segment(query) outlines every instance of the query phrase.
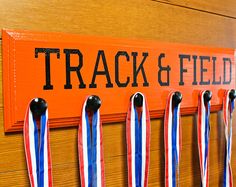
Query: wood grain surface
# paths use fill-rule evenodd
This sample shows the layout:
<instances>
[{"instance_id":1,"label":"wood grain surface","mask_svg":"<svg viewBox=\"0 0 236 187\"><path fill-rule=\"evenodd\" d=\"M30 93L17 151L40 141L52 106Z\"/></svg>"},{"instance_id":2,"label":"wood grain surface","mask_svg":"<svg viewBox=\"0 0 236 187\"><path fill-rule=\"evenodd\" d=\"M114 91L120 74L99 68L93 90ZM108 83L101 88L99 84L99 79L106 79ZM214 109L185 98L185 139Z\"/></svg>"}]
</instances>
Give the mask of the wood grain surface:
<instances>
[{"instance_id":1,"label":"wood grain surface","mask_svg":"<svg viewBox=\"0 0 236 187\"><path fill-rule=\"evenodd\" d=\"M87 35L108 36L128 38L147 39L162 41L211 46L236 48L236 25L235 12L236 4L233 0L223 1L196 1L182 1L174 0L166 1L122 0L118 1L112 0L100 1L84 0L76 2L71 0L66 1L58 0L49 1L11 0L0 0L0 28L21 29L44 31L57 31ZM80 186L79 181L77 146L77 128L64 128L62 129L51 130L51 150L52 154L54 186ZM14 133L4 134L3 119L2 86L0 86L0 187L19 186L29 186L24 153L22 133ZM103 125L105 166L106 186L127 186L126 146L125 135L125 122L121 123ZM196 116L184 116L182 120L183 145L182 149L180 167L180 186L200 186L200 177L197 146L196 127ZM222 182L224 150L224 128L222 120L222 112L211 113L210 156L210 186L221 186ZM152 120L151 127L151 154L149 180L149 187L164 186L164 164L163 119ZM236 131L236 112L234 118L232 163L235 185L236 183ZM1 44L0 40L0 64L2 64ZM0 67L0 82L2 82L2 71Z\"/></svg>"},{"instance_id":2,"label":"wood grain surface","mask_svg":"<svg viewBox=\"0 0 236 187\"><path fill-rule=\"evenodd\" d=\"M235 47L236 39L234 32L236 29L236 24L234 20L227 17L211 14L203 11L205 8L204 4L199 5L199 11L170 4L166 4L154 1L136 0L120 1L110 0L98 1L88 0L74 1L70 0L66 1L48 1L44 0L40 1L18 0L1 0L0 13L0 28L36 30L39 31L55 31L82 34L90 35L109 36L129 38L133 38L152 39L161 41L174 42L202 45L224 47ZM223 6L219 5L224 3L218 0L212 4L212 12L216 3L223 9L230 6L233 11L234 2L228 3ZM189 3L189 7L195 7L194 3Z\"/></svg>"},{"instance_id":3,"label":"wood grain surface","mask_svg":"<svg viewBox=\"0 0 236 187\"><path fill-rule=\"evenodd\" d=\"M221 16L231 18L236 18L236 11L234 6L235 2L234 0L217 1L215 0L202 1L196 0L184 0L186 1L178 0L154 0L152 1L157 2L185 8L195 10L195 11L206 12L206 13Z\"/></svg>"}]
</instances>

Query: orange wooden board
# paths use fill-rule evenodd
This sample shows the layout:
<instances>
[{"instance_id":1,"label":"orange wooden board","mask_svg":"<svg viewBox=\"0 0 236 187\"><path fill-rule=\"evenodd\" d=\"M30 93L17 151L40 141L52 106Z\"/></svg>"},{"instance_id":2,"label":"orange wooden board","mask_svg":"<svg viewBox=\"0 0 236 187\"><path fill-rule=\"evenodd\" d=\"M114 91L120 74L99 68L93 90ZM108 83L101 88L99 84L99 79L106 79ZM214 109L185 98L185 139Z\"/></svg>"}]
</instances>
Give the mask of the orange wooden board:
<instances>
[{"instance_id":1,"label":"orange wooden board","mask_svg":"<svg viewBox=\"0 0 236 187\"><path fill-rule=\"evenodd\" d=\"M4 107L4 124L6 132L21 130L27 105L33 97L42 97L47 101L49 108L49 117L50 127L61 127L78 125L82 104L86 96L94 94L99 96L102 100L101 113L103 123L124 121L126 114L130 97L134 93L139 91L145 94L148 102L151 118L163 117L167 96L170 90L180 91L183 95L183 100L181 104L181 114L191 114L196 112L199 91L205 89L211 90L213 94L212 103L212 111L220 110L222 106L222 98L224 90L235 88L235 70L234 49L213 48L198 46L164 43L153 41L146 41L104 37L82 36L72 34L35 32L12 30L2 30L3 43L3 85Z\"/></svg>"}]
</instances>

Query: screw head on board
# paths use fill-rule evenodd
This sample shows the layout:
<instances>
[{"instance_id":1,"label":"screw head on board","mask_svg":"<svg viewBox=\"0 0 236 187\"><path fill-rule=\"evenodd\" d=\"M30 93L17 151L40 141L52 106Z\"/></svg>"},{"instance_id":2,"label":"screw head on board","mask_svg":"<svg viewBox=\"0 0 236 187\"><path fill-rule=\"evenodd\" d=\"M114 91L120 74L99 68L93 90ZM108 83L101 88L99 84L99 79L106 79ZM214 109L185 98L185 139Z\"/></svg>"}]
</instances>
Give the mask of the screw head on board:
<instances>
[{"instance_id":1,"label":"screw head on board","mask_svg":"<svg viewBox=\"0 0 236 187\"><path fill-rule=\"evenodd\" d=\"M205 91L204 95L203 98L204 96L204 101L205 103L210 101L212 97L212 92L210 90L206 90L208 91Z\"/></svg>"},{"instance_id":2,"label":"screw head on board","mask_svg":"<svg viewBox=\"0 0 236 187\"><path fill-rule=\"evenodd\" d=\"M182 101L182 94L178 91L176 91L173 96L173 100L172 101L174 106L178 106Z\"/></svg>"},{"instance_id":3,"label":"screw head on board","mask_svg":"<svg viewBox=\"0 0 236 187\"><path fill-rule=\"evenodd\" d=\"M231 89L230 94L229 92L229 97L232 102L236 97L236 93L235 89Z\"/></svg>"},{"instance_id":4,"label":"screw head on board","mask_svg":"<svg viewBox=\"0 0 236 187\"><path fill-rule=\"evenodd\" d=\"M35 98L31 101L30 106L30 110L32 111L33 115L38 117L45 113L48 106L46 101L44 99L40 98Z\"/></svg>"},{"instance_id":5,"label":"screw head on board","mask_svg":"<svg viewBox=\"0 0 236 187\"><path fill-rule=\"evenodd\" d=\"M101 101L99 97L96 95L92 95L88 97L86 105L86 110L93 110L91 111L95 112L99 109L101 105Z\"/></svg>"}]
</instances>

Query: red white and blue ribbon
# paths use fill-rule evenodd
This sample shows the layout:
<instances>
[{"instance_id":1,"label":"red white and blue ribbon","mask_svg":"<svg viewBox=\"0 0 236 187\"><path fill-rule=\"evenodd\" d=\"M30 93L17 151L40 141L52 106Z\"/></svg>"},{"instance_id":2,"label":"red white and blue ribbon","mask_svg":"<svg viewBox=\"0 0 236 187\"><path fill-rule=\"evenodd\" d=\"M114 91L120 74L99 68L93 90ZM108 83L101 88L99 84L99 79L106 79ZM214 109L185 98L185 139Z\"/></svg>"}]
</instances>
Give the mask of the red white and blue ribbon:
<instances>
[{"instance_id":1,"label":"red white and blue ribbon","mask_svg":"<svg viewBox=\"0 0 236 187\"><path fill-rule=\"evenodd\" d=\"M180 104L176 105L178 106L173 106L172 100L175 92L171 92L168 97L167 102L165 113L164 124L164 135L165 155L165 186L168 187L174 187L179 185L179 165L180 157L181 145L181 141L182 137L181 137L180 116Z\"/></svg>"},{"instance_id":2,"label":"red white and blue ribbon","mask_svg":"<svg viewBox=\"0 0 236 187\"><path fill-rule=\"evenodd\" d=\"M141 114L139 119L138 111L134 105L134 97L137 93L132 96L127 116L126 125L127 150L128 173L128 187L146 187L148 184L149 161L150 155L150 120L147 102L144 95L140 92L143 98L142 109Z\"/></svg>"},{"instance_id":3,"label":"red white and blue ribbon","mask_svg":"<svg viewBox=\"0 0 236 187\"><path fill-rule=\"evenodd\" d=\"M27 163L28 171L31 187L51 187L52 185L52 167L50 150L49 139L48 115L48 110L43 114L41 115L40 126L40 135L39 135L36 121L34 118L29 106L28 107L26 113L24 124L24 142L26 158Z\"/></svg>"},{"instance_id":4,"label":"red white and blue ribbon","mask_svg":"<svg viewBox=\"0 0 236 187\"><path fill-rule=\"evenodd\" d=\"M93 114L91 127L90 124L88 111L87 113L86 108L87 98L83 106L81 117L81 122L79 127L78 140L79 159L80 165L80 172L81 186L84 187L105 187L104 164L103 150L102 133L102 125L100 121L100 113L99 109L95 112Z\"/></svg>"},{"instance_id":5,"label":"red white and blue ribbon","mask_svg":"<svg viewBox=\"0 0 236 187\"><path fill-rule=\"evenodd\" d=\"M226 91L225 94L223 101L223 116L225 127L225 137L226 141L225 154L224 171L223 186L226 187L232 187L233 185L233 179L231 165L231 156L232 138L232 116L234 108L234 100L230 100L229 96L230 90L228 91Z\"/></svg>"},{"instance_id":6,"label":"red white and blue ribbon","mask_svg":"<svg viewBox=\"0 0 236 187\"><path fill-rule=\"evenodd\" d=\"M198 148L200 165L201 175L201 181L202 187L208 187L209 183L209 145L210 125L209 121L210 113L210 101L206 102L204 102L204 97L205 91L201 91L199 96L198 109L198 125L197 129L198 141Z\"/></svg>"}]
</instances>

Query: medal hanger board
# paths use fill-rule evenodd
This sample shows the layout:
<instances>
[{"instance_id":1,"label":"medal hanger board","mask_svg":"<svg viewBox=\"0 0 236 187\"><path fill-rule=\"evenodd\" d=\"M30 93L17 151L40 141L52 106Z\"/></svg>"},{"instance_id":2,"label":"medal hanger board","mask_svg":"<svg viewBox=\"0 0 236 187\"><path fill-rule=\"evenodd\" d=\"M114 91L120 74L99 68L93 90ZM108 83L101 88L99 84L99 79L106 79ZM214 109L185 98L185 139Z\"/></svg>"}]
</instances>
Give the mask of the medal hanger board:
<instances>
[{"instance_id":1,"label":"medal hanger board","mask_svg":"<svg viewBox=\"0 0 236 187\"><path fill-rule=\"evenodd\" d=\"M151 41L89 36L82 36L73 34L37 32L13 30L2 30L3 43L3 85L4 107L4 120L5 132L22 130L26 108L31 100L36 97L40 97L46 100L48 104L50 128L74 126L78 125L83 103L87 95L98 95L102 102L100 110L102 122L107 123L125 121L131 95L138 91L143 93L147 100L151 118L158 118L163 117L168 93L172 91L180 91L183 96L181 107L181 115L193 114L197 112L198 95L201 90L212 90L211 111L217 111L222 109L222 100L225 89L235 89L235 49L230 49L198 46Z\"/></svg>"}]
</instances>

